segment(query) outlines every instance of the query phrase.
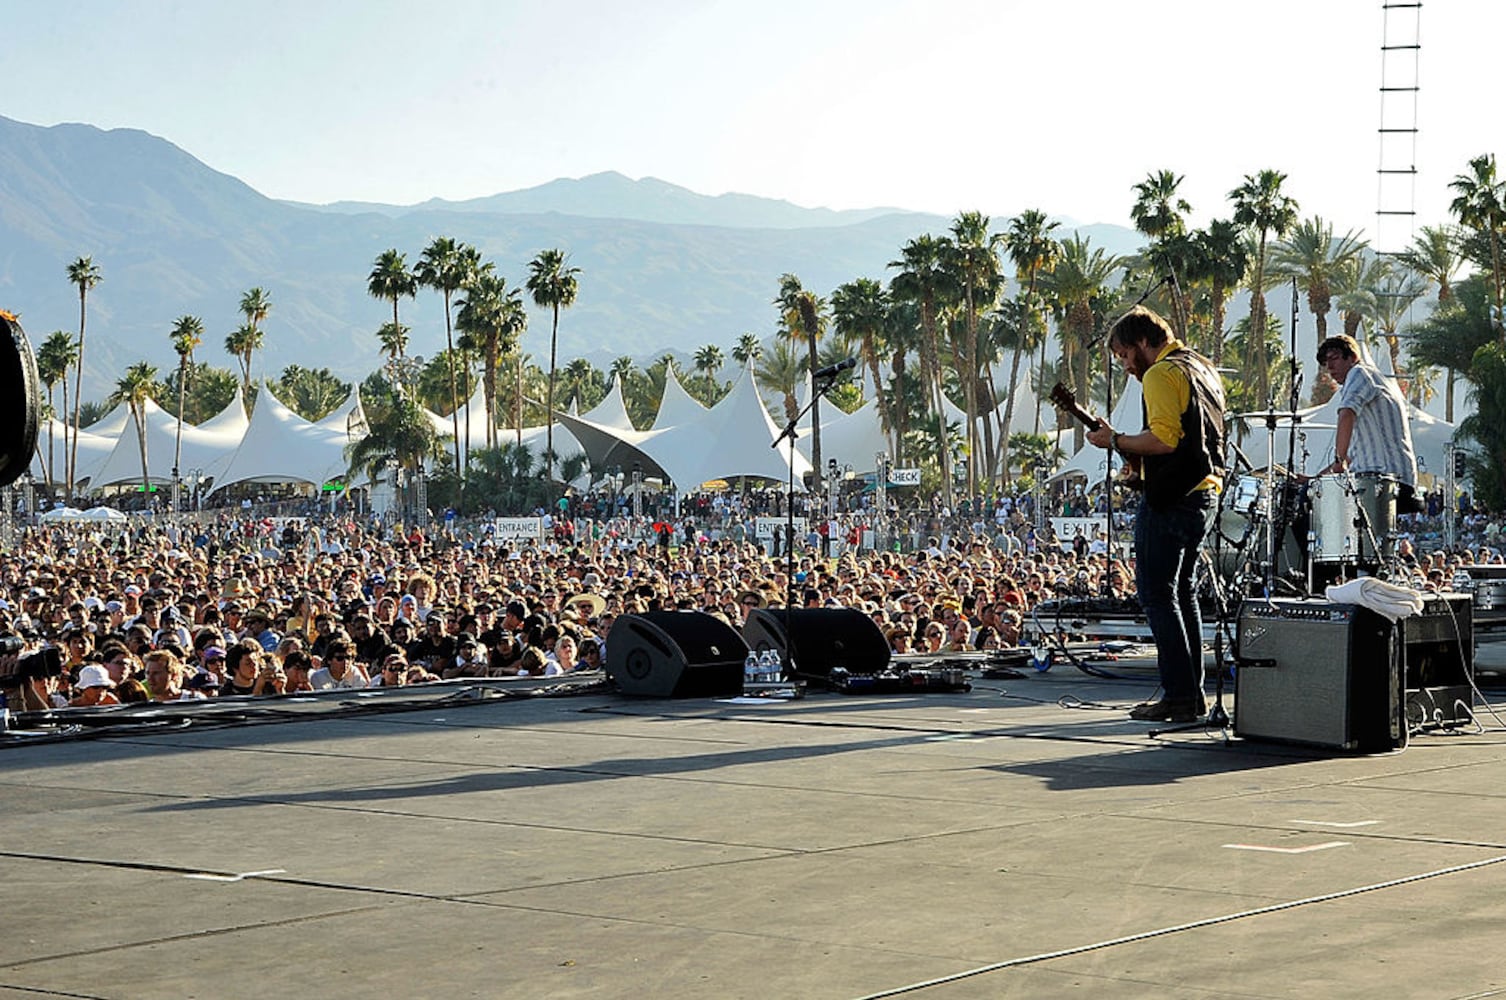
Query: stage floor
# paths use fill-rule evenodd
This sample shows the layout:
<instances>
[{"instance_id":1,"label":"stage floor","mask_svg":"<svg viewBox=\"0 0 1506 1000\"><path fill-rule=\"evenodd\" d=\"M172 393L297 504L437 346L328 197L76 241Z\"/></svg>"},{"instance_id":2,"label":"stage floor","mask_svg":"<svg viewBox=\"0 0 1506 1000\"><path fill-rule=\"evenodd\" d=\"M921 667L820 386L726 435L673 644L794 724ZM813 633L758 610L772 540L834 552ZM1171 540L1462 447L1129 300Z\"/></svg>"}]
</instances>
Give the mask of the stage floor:
<instances>
[{"instance_id":1,"label":"stage floor","mask_svg":"<svg viewBox=\"0 0 1506 1000\"><path fill-rule=\"evenodd\" d=\"M1093 678L1060 666L1019 680L975 680L971 693L869 698L817 693L793 702L640 701L602 692L566 697L458 702L395 713L134 733L2 751L0 995L130 998L678 998L1043 997L1268 998L1479 997L1506 990L1499 940L1506 921L1506 737L1500 732L1416 737L1405 751L1356 758L1194 732L1152 739L1122 708L1151 694L1152 682Z\"/></svg>"}]
</instances>

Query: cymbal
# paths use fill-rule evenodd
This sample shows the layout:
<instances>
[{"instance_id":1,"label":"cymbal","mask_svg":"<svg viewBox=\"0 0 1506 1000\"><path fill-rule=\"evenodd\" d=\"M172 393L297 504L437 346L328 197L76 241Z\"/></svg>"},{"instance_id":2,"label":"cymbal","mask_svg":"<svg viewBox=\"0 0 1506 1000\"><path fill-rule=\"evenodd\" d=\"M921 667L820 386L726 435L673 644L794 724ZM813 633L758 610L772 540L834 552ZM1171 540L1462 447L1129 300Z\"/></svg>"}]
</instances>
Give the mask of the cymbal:
<instances>
[{"instance_id":1,"label":"cymbal","mask_svg":"<svg viewBox=\"0 0 1506 1000\"><path fill-rule=\"evenodd\" d=\"M1236 419L1266 419L1270 418L1291 420L1296 418L1296 414L1289 410L1263 410L1229 414L1229 416Z\"/></svg>"}]
</instances>

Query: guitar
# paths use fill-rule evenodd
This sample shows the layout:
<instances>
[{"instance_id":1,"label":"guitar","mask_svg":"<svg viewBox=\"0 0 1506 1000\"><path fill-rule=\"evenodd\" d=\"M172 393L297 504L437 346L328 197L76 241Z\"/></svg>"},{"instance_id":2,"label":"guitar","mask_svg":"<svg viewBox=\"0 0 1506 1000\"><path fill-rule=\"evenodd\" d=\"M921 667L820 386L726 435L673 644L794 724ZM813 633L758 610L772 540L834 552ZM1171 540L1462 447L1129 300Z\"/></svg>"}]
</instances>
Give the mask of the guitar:
<instances>
[{"instance_id":1,"label":"guitar","mask_svg":"<svg viewBox=\"0 0 1506 1000\"><path fill-rule=\"evenodd\" d=\"M1106 425L1104 421L1090 413L1079 404L1071 390L1061 383L1055 383L1049 394L1049 398L1055 405L1064 410L1090 429L1096 429ZM1140 456L1121 453L1126 472L1119 480L1120 485L1137 491L1142 488Z\"/></svg>"}]
</instances>

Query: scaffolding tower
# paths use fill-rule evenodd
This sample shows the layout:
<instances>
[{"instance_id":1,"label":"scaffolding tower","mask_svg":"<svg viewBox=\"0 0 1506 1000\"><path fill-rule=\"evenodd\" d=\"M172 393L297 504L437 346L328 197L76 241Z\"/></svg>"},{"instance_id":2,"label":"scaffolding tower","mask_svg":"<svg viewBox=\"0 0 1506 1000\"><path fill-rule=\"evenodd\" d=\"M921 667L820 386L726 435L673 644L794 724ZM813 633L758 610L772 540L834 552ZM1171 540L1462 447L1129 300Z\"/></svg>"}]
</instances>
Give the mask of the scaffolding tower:
<instances>
[{"instance_id":1,"label":"scaffolding tower","mask_svg":"<svg viewBox=\"0 0 1506 1000\"><path fill-rule=\"evenodd\" d=\"M1412 240L1416 222L1416 200L1420 34L1421 2L1397 2L1382 0L1382 21L1377 229L1373 247L1381 254L1393 254L1408 248Z\"/></svg>"}]
</instances>

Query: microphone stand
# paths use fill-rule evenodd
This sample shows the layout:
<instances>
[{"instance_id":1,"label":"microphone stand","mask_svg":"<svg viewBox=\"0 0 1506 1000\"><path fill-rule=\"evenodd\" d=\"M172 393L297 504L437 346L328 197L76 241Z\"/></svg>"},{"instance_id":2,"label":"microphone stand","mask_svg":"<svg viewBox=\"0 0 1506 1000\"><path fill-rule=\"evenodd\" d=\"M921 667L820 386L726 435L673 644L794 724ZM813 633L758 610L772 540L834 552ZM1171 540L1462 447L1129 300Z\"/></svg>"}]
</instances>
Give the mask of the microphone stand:
<instances>
[{"instance_id":1,"label":"microphone stand","mask_svg":"<svg viewBox=\"0 0 1506 1000\"><path fill-rule=\"evenodd\" d=\"M797 453L797 430L799 422L821 397L825 396L835 384L839 375L839 371L813 378L810 398L805 405L787 424L770 446L776 449L787 437L790 443L786 512L786 596L783 618L784 638L781 677L794 677L793 633L791 629L791 616L794 597L793 508L794 459ZM820 485L820 469L814 469L814 485Z\"/></svg>"}]
</instances>

